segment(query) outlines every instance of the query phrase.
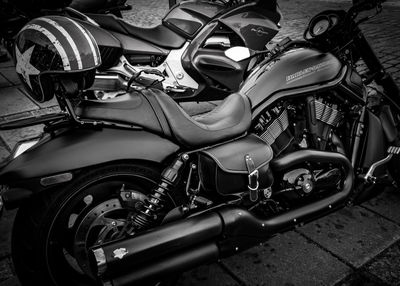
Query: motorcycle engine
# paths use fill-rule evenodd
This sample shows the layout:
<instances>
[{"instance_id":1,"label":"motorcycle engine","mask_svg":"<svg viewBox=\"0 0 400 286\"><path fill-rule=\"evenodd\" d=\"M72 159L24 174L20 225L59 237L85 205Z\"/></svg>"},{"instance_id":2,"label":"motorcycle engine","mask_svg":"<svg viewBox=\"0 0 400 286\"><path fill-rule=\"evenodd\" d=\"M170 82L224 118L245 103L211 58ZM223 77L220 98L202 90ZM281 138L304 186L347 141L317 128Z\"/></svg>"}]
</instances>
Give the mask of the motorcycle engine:
<instances>
[{"instance_id":1,"label":"motorcycle engine","mask_svg":"<svg viewBox=\"0 0 400 286\"><path fill-rule=\"evenodd\" d=\"M294 150L311 148L325 151L335 129L342 125L344 117L344 112L339 109L340 105L329 100L326 100L322 97L311 96L302 101L283 101L277 104L273 107L264 111L259 117L253 129L254 133L260 137L273 148L275 157Z\"/></svg>"},{"instance_id":2,"label":"motorcycle engine","mask_svg":"<svg viewBox=\"0 0 400 286\"><path fill-rule=\"evenodd\" d=\"M336 137L335 133L339 127L343 124L345 113L339 102L334 102L329 95L325 94L319 96L315 95L292 100L282 101L275 105L271 108L264 111L259 117L254 126L253 131L267 143L271 146L274 151L275 158L302 149L311 149L325 151L338 151L334 143L332 138ZM280 204L276 201L290 202L294 205L298 205L305 197L309 200L311 196L320 196L327 191L337 191L342 178L340 170L327 165L320 165L319 162L306 162L308 163L295 169L286 170L276 178L271 197L274 201L275 206ZM286 200L280 200L283 196Z\"/></svg>"}]
</instances>

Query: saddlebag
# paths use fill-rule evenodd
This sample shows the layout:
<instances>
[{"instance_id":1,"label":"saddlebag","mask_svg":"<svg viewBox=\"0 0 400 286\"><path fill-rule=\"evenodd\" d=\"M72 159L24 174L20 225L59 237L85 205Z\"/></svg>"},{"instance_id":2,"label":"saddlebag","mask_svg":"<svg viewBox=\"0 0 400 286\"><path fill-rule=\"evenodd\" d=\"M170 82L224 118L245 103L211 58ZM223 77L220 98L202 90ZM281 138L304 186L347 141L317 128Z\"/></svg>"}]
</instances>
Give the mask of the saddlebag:
<instances>
[{"instance_id":1,"label":"saddlebag","mask_svg":"<svg viewBox=\"0 0 400 286\"><path fill-rule=\"evenodd\" d=\"M215 190L222 195L241 193L252 190L256 191L268 188L272 185L273 181L272 173L269 168L269 163L273 157L273 152L270 146L257 136L252 134L243 138L201 151L199 157L199 174L201 183L206 190Z\"/></svg>"}]
</instances>

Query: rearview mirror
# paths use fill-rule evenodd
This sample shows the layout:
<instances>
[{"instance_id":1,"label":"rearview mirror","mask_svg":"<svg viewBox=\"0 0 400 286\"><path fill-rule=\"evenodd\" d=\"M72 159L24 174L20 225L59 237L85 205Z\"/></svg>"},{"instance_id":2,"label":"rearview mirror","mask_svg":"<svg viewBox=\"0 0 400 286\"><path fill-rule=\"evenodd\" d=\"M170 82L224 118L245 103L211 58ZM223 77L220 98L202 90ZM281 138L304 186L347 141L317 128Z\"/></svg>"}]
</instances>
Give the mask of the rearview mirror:
<instances>
[{"instance_id":1,"label":"rearview mirror","mask_svg":"<svg viewBox=\"0 0 400 286\"><path fill-rule=\"evenodd\" d=\"M232 60L236 62L240 62L241 61L249 58L252 56L251 53L250 49L243 47L237 46L239 47L233 47L225 51L225 55Z\"/></svg>"}]
</instances>

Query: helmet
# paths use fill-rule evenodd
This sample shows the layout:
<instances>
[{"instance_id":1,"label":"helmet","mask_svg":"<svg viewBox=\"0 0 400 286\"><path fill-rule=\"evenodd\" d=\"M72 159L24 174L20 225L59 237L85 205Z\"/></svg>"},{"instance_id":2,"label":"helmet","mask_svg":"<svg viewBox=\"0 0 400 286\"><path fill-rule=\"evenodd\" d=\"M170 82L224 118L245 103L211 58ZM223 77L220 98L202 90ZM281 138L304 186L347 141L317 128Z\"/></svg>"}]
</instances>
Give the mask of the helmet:
<instances>
[{"instance_id":1,"label":"helmet","mask_svg":"<svg viewBox=\"0 0 400 286\"><path fill-rule=\"evenodd\" d=\"M45 16L31 21L23 27L16 38L15 51L16 71L28 92L33 99L39 102L44 102L53 98L54 94L55 80L65 78L72 79L77 82L80 89L84 89L90 87L93 83L96 68L102 63L98 46L90 32L75 21L66 17L58 16Z\"/></svg>"}]
</instances>

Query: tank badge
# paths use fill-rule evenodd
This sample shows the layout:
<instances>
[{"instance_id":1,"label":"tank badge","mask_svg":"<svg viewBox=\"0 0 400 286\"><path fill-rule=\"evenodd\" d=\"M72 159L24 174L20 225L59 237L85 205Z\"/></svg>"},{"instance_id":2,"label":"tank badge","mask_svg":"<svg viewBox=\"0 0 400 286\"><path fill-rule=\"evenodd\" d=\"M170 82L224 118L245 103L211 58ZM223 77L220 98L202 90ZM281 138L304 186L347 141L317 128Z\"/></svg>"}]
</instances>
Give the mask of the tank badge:
<instances>
[{"instance_id":1,"label":"tank badge","mask_svg":"<svg viewBox=\"0 0 400 286\"><path fill-rule=\"evenodd\" d=\"M319 72L328 68L332 64L336 63L336 61L334 60L327 60L329 61L322 62L316 65L307 68L290 75L286 76L286 84L289 84L309 76L317 72Z\"/></svg>"},{"instance_id":2,"label":"tank badge","mask_svg":"<svg viewBox=\"0 0 400 286\"><path fill-rule=\"evenodd\" d=\"M118 249L117 249L113 251L114 257L115 258L117 258L122 259L127 253L128 255L128 252L126 248L120 248Z\"/></svg>"}]
</instances>

